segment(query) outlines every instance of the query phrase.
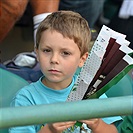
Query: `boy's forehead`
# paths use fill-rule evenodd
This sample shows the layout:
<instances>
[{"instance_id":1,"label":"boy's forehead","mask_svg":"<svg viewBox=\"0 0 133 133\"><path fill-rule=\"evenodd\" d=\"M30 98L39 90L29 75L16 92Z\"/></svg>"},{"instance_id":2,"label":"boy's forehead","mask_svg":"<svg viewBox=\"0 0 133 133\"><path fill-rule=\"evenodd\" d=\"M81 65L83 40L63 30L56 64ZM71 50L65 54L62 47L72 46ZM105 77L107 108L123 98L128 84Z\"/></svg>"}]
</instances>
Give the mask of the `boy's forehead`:
<instances>
[{"instance_id":1,"label":"boy's forehead","mask_svg":"<svg viewBox=\"0 0 133 133\"><path fill-rule=\"evenodd\" d=\"M48 47L53 48L68 49L72 49L74 50L78 48L79 50L78 46L74 41L74 40L67 37L63 37L63 35L61 33L54 31L55 32L45 31L42 35L40 42L41 47Z\"/></svg>"},{"instance_id":2,"label":"boy's forehead","mask_svg":"<svg viewBox=\"0 0 133 133\"><path fill-rule=\"evenodd\" d=\"M42 37L46 39L57 37L58 39L58 37L60 38L72 40L74 39L70 39L68 36L64 36L63 33L60 32L60 31L53 29L48 29L44 31L43 31L41 35L41 39Z\"/></svg>"}]
</instances>

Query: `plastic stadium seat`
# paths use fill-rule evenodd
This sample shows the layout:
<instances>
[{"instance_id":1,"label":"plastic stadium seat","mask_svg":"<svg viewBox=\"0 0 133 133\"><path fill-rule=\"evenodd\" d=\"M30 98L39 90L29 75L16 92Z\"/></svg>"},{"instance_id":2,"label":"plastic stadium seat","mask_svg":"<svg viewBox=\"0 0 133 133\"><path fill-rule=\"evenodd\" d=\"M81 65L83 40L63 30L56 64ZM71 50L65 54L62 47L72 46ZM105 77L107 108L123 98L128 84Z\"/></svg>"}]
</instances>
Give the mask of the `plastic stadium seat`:
<instances>
[{"instance_id":1,"label":"plastic stadium seat","mask_svg":"<svg viewBox=\"0 0 133 133\"><path fill-rule=\"evenodd\" d=\"M122 96L133 95L133 78L132 71L130 75L129 73L124 76L118 83L110 88L106 93L107 96L110 97L115 97Z\"/></svg>"},{"instance_id":2,"label":"plastic stadium seat","mask_svg":"<svg viewBox=\"0 0 133 133\"><path fill-rule=\"evenodd\" d=\"M25 86L29 84L27 81L20 77L10 72L0 68L0 108L7 107L11 106L10 105L10 103L13 97L18 90ZM0 129L0 133L8 133L8 129Z\"/></svg>"},{"instance_id":3,"label":"plastic stadium seat","mask_svg":"<svg viewBox=\"0 0 133 133\"><path fill-rule=\"evenodd\" d=\"M14 95L20 88L24 87L24 86L29 84L27 81L20 77L10 72L0 68L0 107L5 107L10 106L11 99L12 99Z\"/></svg>"}]
</instances>

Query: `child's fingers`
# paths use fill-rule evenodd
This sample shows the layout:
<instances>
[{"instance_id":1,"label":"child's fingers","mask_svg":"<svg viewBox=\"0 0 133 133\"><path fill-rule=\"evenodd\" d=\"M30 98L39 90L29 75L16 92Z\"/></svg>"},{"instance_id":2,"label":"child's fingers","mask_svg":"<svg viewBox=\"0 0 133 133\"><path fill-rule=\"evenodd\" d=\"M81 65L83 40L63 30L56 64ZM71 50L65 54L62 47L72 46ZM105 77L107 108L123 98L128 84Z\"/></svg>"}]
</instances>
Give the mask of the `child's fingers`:
<instances>
[{"instance_id":1,"label":"child's fingers","mask_svg":"<svg viewBox=\"0 0 133 133\"><path fill-rule=\"evenodd\" d=\"M71 121L67 122L61 122L50 124L49 123L49 127L58 131L62 131L72 126L77 122L75 121Z\"/></svg>"}]
</instances>

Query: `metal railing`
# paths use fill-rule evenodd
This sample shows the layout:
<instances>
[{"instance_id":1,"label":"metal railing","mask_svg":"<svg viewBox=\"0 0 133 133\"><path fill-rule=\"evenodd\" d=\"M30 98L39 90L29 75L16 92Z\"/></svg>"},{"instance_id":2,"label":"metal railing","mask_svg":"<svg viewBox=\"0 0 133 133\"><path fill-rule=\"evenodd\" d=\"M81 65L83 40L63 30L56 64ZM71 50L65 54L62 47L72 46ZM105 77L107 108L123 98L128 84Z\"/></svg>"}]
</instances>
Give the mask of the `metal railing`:
<instances>
[{"instance_id":1,"label":"metal railing","mask_svg":"<svg viewBox=\"0 0 133 133\"><path fill-rule=\"evenodd\" d=\"M6 128L14 126L18 126L31 125L46 123L52 122L56 122L74 120L88 119L95 118L101 118L105 117L114 116L132 115L133 113L133 96L124 96L122 97L117 97L102 99L92 99L80 101L72 102L59 103L44 105L39 105L23 107L19 107L9 108L11 107L5 108L1 108L0 111L0 128Z\"/></svg>"}]
</instances>

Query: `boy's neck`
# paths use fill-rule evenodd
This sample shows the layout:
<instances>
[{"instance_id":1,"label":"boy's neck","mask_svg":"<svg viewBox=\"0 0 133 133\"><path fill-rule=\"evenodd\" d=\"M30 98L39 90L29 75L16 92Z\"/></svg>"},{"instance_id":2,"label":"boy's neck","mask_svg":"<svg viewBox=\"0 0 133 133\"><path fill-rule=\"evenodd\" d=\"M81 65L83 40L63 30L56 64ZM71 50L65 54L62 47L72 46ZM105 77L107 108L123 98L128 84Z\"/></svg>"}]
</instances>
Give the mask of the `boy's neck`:
<instances>
[{"instance_id":1,"label":"boy's neck","mask_svg":"<svg viewBox=\"0 0 133 133\"><path fill-rule=\"evenodd\" d=\"M47 79L45 77L42 79L42 83L49 88L56 90L62 90L66 88L71 84L72 80L72 78L61 82L52 82Z\"/></svg>"}]
</instances>

